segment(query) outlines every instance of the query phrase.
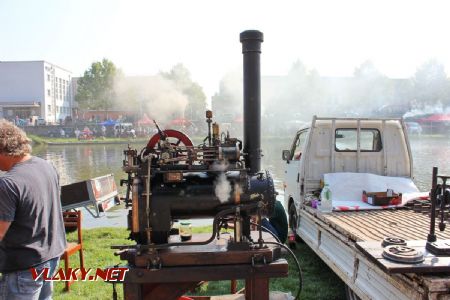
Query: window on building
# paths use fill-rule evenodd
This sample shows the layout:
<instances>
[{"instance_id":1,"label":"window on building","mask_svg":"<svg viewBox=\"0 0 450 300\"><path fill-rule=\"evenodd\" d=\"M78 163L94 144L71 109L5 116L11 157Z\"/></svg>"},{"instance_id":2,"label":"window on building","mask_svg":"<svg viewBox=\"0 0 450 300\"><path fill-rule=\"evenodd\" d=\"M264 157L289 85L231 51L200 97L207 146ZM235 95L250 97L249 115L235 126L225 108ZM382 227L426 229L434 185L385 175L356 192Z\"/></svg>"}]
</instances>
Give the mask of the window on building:
<instances>
[{"instance_id":1,"label":"window on building","mask_svg":"<svg viewBox=\"0 0 450 300\"><path fill-rule=\"evenodd\" d=\"M51 96L51 90L49 88L47 91L47 95L50 96Z\"/></svg>"},{"instance_id":2,"label":"window on building","mask_svg":"<svg viewBox=\"0 0 450 300\"><path fill-rule=\"evenodd\" d=\"M48 105L48 112L51 113L51 105Z\"/></svg>"},{"instance_id":3,"label":"window on building","mask_svg":"<svg viewBox=\"0 0 450 300\"><path fill-rule=\"evenodd\" d=\"M51 77L50 74L47 74L47 81L51 81Z\"/></svg>"}]
</instances>

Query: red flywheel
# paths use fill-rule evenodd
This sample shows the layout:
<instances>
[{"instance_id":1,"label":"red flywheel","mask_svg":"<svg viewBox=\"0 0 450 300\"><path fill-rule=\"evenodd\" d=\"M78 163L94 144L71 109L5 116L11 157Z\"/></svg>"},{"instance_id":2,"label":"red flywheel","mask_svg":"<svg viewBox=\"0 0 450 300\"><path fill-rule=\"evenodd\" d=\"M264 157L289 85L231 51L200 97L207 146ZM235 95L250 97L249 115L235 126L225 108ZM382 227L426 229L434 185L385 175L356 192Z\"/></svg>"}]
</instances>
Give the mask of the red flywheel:
<instances>
[{"instance_id":1,"label":"red flywheel","mask_svg":"<svg viewBox=\"0 0 450 300\"><path fill-rule=\"evenodd\" d=\"M170 129L163 130L164 133L167 137L173 146L178 146L182 145L187 146L193 146L193 144L190 138L185 134L179 131L171 129ZM158 134L154 134L150 139L146 147L148 152L156 148L155 147L160 140L160 135Z\"/></svg>"}]
</instances>

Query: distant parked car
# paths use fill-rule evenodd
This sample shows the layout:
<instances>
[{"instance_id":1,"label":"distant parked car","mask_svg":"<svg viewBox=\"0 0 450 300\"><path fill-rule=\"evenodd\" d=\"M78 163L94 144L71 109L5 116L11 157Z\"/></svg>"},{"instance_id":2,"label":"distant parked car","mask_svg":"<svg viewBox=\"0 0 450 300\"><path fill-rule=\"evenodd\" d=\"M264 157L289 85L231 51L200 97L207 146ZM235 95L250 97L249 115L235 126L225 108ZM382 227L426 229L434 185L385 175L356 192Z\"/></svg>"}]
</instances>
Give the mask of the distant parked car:
<instances>
[{"instance_id":1,"label":"distant parked car","mask_svg":"<svg viewBox=\"0 0 450 300\"><path fill-rule=\"evenodd\" d=\"M36 122L36 126L45 125L46 125L46 122L44 118L40 117L38 118L37 118L35 122Z\"/></svg>"},{"instance_id":2,"label":"distant parked car","mask_svg":"<svg viewBox=\"0 0 450 300\"><path fill-rule=\"evenodd\" d=\"M405 122L405 123L407 130L408 134L412 135L415 134L420 135L422 132L422 128L420 124L416 122Z\"/></svg>"}]
</instances>

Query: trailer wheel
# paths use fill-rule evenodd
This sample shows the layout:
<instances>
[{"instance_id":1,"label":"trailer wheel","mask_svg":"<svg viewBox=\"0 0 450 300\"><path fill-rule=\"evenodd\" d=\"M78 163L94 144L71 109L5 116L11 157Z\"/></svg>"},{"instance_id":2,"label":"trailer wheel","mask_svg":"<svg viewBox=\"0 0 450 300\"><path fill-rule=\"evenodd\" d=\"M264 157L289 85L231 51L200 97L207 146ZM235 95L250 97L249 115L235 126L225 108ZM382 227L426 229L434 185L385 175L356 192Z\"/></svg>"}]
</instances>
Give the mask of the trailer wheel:
<instances>
[{"instance_id":1,"label":"trailer wheel","mask_svg":"<svg viewBox=\"0 0 450 300\"><path fill-rule=\"evenodd\" d=\"M296 208L294 204L292 202L289 207L288 213L289 215L289 227L295 237L295 241L298 242L303 242L303 241L300 237L297 232L298 226L298 216Z\"/></svg>"},{"instance_id":2,"label":"trailer wheel","mask_svg":"<svg viewBox=\"0 0 450 300\"><path fill-rule=\"evenodd\" d=\"M346 299L349 300L361 300L361 298L347 285L345 285L345 291Z\"/></svg>"}]
</instances>

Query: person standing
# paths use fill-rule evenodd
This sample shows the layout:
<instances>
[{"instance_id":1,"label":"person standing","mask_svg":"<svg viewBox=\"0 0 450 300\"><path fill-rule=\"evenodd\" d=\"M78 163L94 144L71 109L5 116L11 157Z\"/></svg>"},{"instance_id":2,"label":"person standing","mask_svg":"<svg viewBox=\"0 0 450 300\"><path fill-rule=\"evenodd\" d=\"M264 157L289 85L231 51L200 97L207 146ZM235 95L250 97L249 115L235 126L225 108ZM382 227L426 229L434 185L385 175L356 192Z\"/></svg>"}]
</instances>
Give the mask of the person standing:
<instances>
[{"instance_id":1,"label":"person standing","mask_svg":"<svg viewBox=\"0 0 450 300\"><path fill-rule=\"evenodd\" d=\"M0 119L0 170L7 172L0 177L0 271L2 275L0 279L0 299L25 299L29 300L52 299L52 282L43 280L42 275L35 281L29 268L34 268L39 275L46 267L50 270L49 274L53 274L58 266L59 259L66 247L66 239L61 207L59 182L57 172L51 164L40 158L32 156L30 142L25 133L8 121Z\"/></svg>"},{"instance_id":2,"label":"person standing","mask_svg":"<svg viewBox=\"0 0 450 300\"><path fill-rule=\"evenodd\" d=\"M106 128L103 124L101 128L102 136L103 137L107 136L106 135Z\"/></svg>"},{"instance_id":3,"label":"person standing","mask_svg":"<svg viewBox=\"0 0 450 300\"><path fill-rule=\"evenodd\" d=\"M81 132L77 127L74 132L77 140L78 138L79 140L79 136Z\"/></svg>"}]
</instances>

